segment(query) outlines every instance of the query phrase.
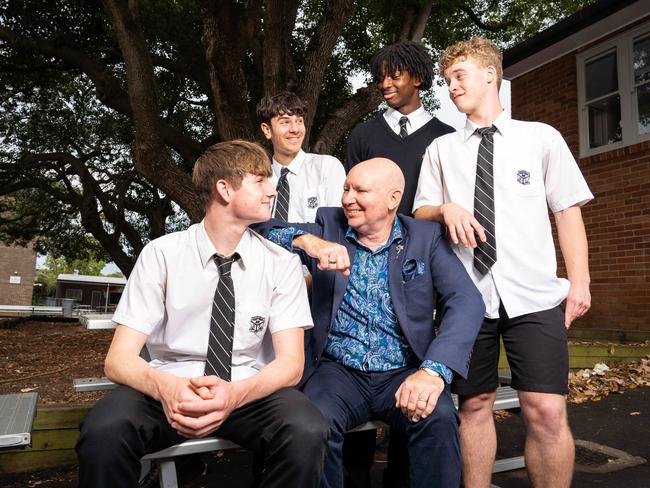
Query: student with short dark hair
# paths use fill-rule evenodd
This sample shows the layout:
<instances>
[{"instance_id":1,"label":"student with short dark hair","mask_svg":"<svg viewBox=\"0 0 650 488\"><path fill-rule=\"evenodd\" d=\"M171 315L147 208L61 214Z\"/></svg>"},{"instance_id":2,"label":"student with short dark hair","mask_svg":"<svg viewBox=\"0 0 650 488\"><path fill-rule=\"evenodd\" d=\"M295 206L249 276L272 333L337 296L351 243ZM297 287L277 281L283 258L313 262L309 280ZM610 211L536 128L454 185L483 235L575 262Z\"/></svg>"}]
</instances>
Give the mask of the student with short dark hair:
<instances>
[{"instance_id":1,"label":"student with short dark hair","mask_svg":"<svg viewBox=\"0 0 650 488\"><path fill-rule=\"evenodd\" d=\"M278 194L274 203L273 216L287 221L298 222L313 222L318 208L324 206L339 206L345 178L345 171L341 163L333 156L310 153L301 150L305 135L304 116L308 108L295 93L285 91L274 95L264 97L257 105L257 114L263 134L273 145L273 154L271 182L276 188Z\"/></svg>"},{"instance_id":2,"label":"student with short dark hair","mask_svg":"<svg viewBox=\"0 0 650 488\"><path fill-rule=\"evenodd\" d=\"M268 180L272 168L263 148L247 141L231 141L210 146L194 165L193 181L205 206L205 219L185 230L160 237L147 244L138 258L112 320L118 324L104 364L107 376L119 386L107 397L99 401L82 422L77 446L80 486L91 488L137 487L141 456L192 438L200 438L213 433L259 453L264 465L262 487L318 486L325 454L328 428L318 410L295 387L303 373L304 356L303 331L313 326L299 259L247 228L249 224L269 220L274 190ZM152 359L148 363L138 355L145 344Z\"/></svg>"},{"instance_id":3,"label":"student with short dark hair","mask_svg":"<svg viewBox=\"0 0 650 488\"><path fill-rule=\"evenodd\" d=\"M432 59L422 45L414 42L401 42L384 47L371 59L371 73L389 108L382 114L356 126L348 140L345 166L348 171L359 162L378 157L389 158L399 166L405 176L405 190L398 212L411 216L412 206L423 156L426 148L436 138L452 131L454 129L426 112L420 101L420 93L431 88L434 76Z\"/></svg>"}]
</instances>

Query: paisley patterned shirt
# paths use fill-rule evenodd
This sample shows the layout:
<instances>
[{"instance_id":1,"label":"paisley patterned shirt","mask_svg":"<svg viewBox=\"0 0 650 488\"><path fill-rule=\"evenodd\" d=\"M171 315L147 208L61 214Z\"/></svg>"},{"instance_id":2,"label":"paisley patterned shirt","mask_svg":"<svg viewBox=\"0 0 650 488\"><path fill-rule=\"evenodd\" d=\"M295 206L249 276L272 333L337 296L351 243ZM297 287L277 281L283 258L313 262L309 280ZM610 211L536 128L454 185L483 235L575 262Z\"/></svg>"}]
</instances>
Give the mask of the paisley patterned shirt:
<instances>
[{"instance_id":1,"label":"paisley patterned shirt","mask_svg":"<svg viewBox=\"0 0 650 488\"><path fill-rule=\"evenodd\" d=\"M373 251L360 242L352 228L348 228L345 238L357 247L353 261L346 290L329 332L324 355L348 367L367 372L389 371L407 366L413 366L417 359L410 347L399 325L394 309L389 287L388 256L391 245L403 241L402 225L396 217L388 241ZM306 233L294 227L272 229L268 235L268 239L292 251L293 238ZM448 383L452 381L453 372L443 364L426 359L420 366L437 372Z\"/></svg>"}]
</instances>

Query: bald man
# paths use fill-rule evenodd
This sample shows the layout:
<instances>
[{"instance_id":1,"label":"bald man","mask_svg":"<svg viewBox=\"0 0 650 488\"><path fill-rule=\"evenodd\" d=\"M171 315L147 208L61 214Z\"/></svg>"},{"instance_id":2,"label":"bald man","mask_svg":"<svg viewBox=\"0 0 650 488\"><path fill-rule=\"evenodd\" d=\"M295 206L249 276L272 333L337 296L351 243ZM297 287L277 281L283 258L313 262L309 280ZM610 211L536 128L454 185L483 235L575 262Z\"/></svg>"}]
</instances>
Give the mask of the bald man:
<instances>
[{"instance_id":1,"label":"bald man","mask_svg":"<svg viewBox=\"0 0 650 488\"><path fill-rule=\"evenodd\" d=\"M466 375L472 346L482 321L484 306L480 295L447 242L440 224L416 220L396 213L403 193L404 179L400 168L390 160L378 158L360 163L351 169L345 181L341 208L319 208L314 224L295 224L272 221L262 230L274 242L299 254L313 276L312 314L315 326L306 340L306 362L302 384L306 395L315 403L330 425L329 451L321 481L321 487L343 487L342 445L345 432L369 420L380 419L407 435L410 460L410 480L413 487L457 487L460 482L460 462L458 420L449 389L453 374ZM441 327L436 337L433 324L433 293L437 293L442 312Z\"/></svg>"}]
</instances>

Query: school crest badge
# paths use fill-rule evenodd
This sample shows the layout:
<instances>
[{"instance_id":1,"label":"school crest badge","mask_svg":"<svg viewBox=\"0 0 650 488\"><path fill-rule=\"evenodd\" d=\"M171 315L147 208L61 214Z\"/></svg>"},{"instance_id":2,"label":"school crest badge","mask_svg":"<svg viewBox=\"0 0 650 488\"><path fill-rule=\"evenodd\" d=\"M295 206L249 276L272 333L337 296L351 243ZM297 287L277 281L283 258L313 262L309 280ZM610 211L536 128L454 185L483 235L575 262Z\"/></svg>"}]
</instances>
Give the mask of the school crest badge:
<instances>
[{"instance_id":1,"label":"school crest badge","mask_svg":"<svg viewBox=\"0 0 650 488\"><path fill-rule=\"evenodd\" d=\"M308 208L313 209L317 208L318 206L318 197L314 196L312 197L308 197L307 200L307 204Z\"/></svg>"},{"instance_id":2,"label":"school crest badge","mask_svg":"<svg viewBox=\"0 0 650 488\"><path fill-rule=\"evenodd\" d=\"M264 317L260 316L253 316L252 318L251 316L249 331L253 333L258 333L264 329L265 319Z\"/></svg>"},{"instance_id":3,"label":"school crest badge","mask_svg":"<svg viewBox=\"0 0 650 488\"><path fill-rule=\"evenodd\" d=\"M530 174L528 171L524 170L519 170L517 173L517 180L520 184L525 185L529 185L530 183Z\"/></svg>"}]
</instances>

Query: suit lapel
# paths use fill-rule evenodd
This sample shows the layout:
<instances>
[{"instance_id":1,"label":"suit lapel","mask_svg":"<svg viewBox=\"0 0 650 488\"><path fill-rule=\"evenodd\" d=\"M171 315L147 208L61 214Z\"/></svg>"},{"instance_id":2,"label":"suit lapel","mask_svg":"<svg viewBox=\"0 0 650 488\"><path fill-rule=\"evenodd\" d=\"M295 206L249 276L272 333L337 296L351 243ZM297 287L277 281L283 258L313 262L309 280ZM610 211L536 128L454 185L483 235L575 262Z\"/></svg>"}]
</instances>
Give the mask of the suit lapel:
<instances>
[{"instance_id":1,"label":"suit lapel","mask_svg":"<svg viewBox=\"0 0 650 488\"><path fill-rule=\"evenodd\" d=\"M389 250L389 286L394 309L399 323L406 336L407 335L406 324L408 324L406 308L406 303L404 287L402 281L402 271L408 244L408 236L405 231L405 226L402 224L403 238L401 242L391 246Z\"/></svg>"}]
</instances>

